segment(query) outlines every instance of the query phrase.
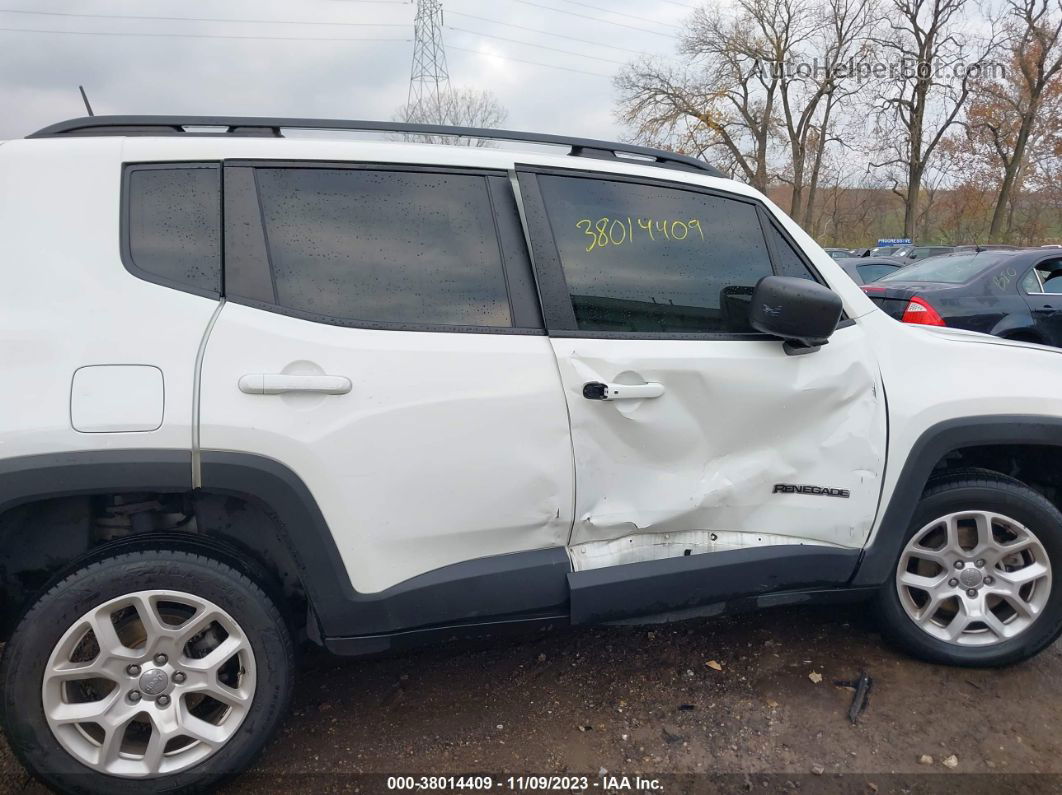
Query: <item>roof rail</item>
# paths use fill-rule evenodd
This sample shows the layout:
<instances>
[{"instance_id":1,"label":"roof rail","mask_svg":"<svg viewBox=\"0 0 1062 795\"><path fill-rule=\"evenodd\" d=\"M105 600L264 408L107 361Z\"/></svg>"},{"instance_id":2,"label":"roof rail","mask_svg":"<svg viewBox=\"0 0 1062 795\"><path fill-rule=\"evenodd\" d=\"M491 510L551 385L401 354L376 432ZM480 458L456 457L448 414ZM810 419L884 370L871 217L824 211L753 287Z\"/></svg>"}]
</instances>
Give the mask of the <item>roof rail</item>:
<instances>
[{"instance_id":1,"label":"roof rail","mask_svg":"<svg viewBox=\"0 0 1062 795\"><path fill-rule=\"evenodd\" d=\"M707 173L712 176L723 177L722 173L703 161L684 155L635 145L558 135L469 127L395 122L258 117L118 115L75 118L54 124L30 134L27 138L75 136L132 136L215 135L219 132L185 128L218 128L221 134L249 136L282 137L282 129L373 132L460 137L564 146L569 147L571 156L604 159L616 159Z\"/></svg>"}]
</instances>

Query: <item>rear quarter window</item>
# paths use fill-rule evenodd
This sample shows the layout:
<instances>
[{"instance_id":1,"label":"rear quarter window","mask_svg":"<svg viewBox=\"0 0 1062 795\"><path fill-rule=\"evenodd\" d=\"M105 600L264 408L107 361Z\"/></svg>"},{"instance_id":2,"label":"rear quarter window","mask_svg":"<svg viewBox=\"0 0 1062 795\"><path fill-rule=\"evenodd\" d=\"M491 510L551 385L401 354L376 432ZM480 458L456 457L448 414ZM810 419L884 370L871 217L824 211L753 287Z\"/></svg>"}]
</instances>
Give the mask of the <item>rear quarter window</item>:
<instances>
[{"instance_id":1,"label":"rear quarter window","mask_svg":"<svg viewBox=\"0 0 1062 795\"><path fill-rule=\"evenodd\" d=\"M145 165L126 166L123 194L124 209L123 258L128 269L136 275L147 280L201 294L218 295L221 289L221 204L220 167L216 164Z\"/></svg>"}]
</instances>

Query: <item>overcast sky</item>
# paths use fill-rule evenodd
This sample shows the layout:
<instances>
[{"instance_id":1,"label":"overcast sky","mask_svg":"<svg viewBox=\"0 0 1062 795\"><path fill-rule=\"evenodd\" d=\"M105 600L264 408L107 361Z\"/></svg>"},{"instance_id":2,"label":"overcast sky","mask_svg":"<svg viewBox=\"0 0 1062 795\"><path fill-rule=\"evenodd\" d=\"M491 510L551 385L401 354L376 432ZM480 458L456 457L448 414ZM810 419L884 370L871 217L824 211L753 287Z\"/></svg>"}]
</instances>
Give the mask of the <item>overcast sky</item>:
<instances>
[{"instance_id":1,"label":"overcast sky","mask_svg":"<svg viewBox=\"0 0 1062 795\"><path fill-rule=\"evenodd\" d=\"M19 137L54 121L85 114L76 86L84 83L96 114L173 113L390 119L407 98L416 2L395 0L0 0L0 138ZM673 55L679 25L695 0L444 0L446 50L452 84L491 90L509 111L508 127L607 138L618 137L611 76L639 52Z\"/></svg>"}]
</instances>

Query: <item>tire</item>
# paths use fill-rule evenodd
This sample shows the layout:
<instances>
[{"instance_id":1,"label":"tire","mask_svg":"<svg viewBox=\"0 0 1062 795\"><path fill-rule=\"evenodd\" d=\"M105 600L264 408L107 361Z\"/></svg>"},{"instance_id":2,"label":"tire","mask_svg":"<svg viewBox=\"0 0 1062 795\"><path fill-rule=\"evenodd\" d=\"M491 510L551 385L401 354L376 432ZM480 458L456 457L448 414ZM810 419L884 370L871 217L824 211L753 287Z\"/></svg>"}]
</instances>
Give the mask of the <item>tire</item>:
<instances>
[{"instance_id":1,"label":"tire","mask_svg":"<svg viewBox=\"0 0 1062 795\"><path fill-rule=\"evenodd\" d=\"M932 480L917 506L894 569L874 601L875 610L885 637L915 656L931 662L970 667L999 667L1032 658L1062 634L1062 513L1044 497L1017 480L988 470L966 469ZM956 555L936 545L952 538L967 538ZM912 582L940 584L926 590L908 585ZM963 568L956 568L956 559L963 560Z\"/></svg>"},{"instance_id":2,"label":"tire","mask_svg":"<svg viewBox=\"0 0 1062 795\"><path fill-rule=\"evenodd\" d=\"M193 792L207 789L245 768L268 740L286 712L292 692L294 669L292 639L278 608L255 581L218 560L189 551L151 550L119 553L88 564L49 589L22 618L6 646L0 672L0 717L8 742L21 762L47 785L64 792L93 793ZM87 665L100 677L65 680L56 668ZM101 720L79 722L83 713Z\"/></svg>"}]
</instances>

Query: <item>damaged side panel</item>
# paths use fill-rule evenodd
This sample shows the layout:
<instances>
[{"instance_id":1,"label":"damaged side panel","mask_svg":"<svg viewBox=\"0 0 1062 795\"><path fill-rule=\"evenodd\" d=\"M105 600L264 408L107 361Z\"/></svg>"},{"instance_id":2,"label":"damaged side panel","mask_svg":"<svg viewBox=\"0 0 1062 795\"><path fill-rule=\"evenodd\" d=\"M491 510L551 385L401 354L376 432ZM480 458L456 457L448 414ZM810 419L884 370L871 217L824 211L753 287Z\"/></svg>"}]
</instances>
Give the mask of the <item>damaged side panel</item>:
<instances>
[{"instance_id":1,"label":"damaged side panel","mask_svg":"<svg viewBox=\"0 0 1062 795\"><path fill-rule=\"evenodd\" d=\"M762 340L553 339L571 417L576 466L576 511L570 547L575 570L751 546L800 543L855 548L862 546L873 523L879 495L886 443L886 407L877 367L858 324L840 329L822 349L806 356L785 356L780 343ZM663 385L659 398L607 401L585 399L582 389L587 382Z\"/></svg>"},{"instance_id":2,"label":"damaged side panel","mask_svg":"<svg viewBox=\"0 0 1062 795\"><path fill-rule=\"evenodd\" d=\"M675 532L636 532L613 540L593 541L573 545L569 549L573 570L580 571L618 565L714 552L736 550L751 547L777 546L798 543L830 545L826 542L803 540L780 534L740 532L720 530L690 530Z\"/></svg>"}]
</instances>

